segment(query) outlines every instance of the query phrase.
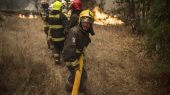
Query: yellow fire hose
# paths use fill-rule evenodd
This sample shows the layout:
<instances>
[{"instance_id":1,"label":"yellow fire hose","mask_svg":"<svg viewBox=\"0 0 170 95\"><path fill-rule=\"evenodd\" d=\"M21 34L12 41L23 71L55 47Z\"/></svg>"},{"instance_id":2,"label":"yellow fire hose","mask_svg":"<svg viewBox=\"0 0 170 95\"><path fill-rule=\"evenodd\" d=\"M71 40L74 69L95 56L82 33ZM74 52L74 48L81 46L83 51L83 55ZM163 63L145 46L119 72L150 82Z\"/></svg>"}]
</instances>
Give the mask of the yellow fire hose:
<instances>
[{"instance_id":1,"label":"yellow fire hose","mask_svg":"<svg viewBox=\"0 0 170 95\"><path fill-rule=\"evenodd\" d=\"M80 69L76 71L76 73L73 87L72 92L72 94L70 95L78 95L79 88L81 79L82 72L83 66L83 53L80 57L79 61L80 67Z\"/></svg>"}]
</instances>

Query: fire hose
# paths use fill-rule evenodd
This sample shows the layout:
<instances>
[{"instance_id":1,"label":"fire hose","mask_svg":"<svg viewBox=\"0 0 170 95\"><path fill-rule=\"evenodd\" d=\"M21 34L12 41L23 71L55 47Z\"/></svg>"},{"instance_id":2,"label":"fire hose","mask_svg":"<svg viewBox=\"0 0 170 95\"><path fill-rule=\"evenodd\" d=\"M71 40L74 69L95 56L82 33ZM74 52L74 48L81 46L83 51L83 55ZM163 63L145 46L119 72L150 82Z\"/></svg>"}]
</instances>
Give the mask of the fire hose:
<instances>
[{"instance_id":1,"label":"fire hose","mask_svg":"<svg viewBox=\"0 0 170 95\"><path fill-rule=\"evenodd\" d=\"M81 78L83 66L84 62L83 64L83 53L80 57L79 61L80 67L80 69L76 71L76 73L73 87L72 92L72 94L70 95L78 95L78 93L80 85Z\"/></svg>"}]
</instances>

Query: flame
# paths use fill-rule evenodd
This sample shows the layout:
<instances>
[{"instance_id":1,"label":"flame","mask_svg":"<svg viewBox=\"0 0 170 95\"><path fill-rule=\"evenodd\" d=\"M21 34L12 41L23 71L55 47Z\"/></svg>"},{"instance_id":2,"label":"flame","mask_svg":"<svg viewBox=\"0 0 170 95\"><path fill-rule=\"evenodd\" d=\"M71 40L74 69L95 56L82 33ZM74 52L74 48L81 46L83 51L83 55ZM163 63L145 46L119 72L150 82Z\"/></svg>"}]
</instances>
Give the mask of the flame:
<instances>
[{"instance_id":1,"label":"flame","mask_svg":"<svg viewBox=\"0 0 170 95\"><path fill-rule=\"evenodd\" d=\"M22 15L20 13L18 17L21 18L22 18Z\"/></svg>"},{"instance_id":2,"label":"flame","mask_svg":"<svg viewBox=\"0 0 170 95\"><path fill-rule=\"evenodd\" d=\"M95 15L95 22L93 23L100 25L121 25L125 23L120 20L116 18L118 17L115 16L113 17L107 14L103 13L98 10L100 10L99 7L95 7L93 11L94 11Z\"/></svg>"},{"instance_id":3,"label":"flame","mask_svg":"<svg viewBox=\"0 0 170 95\"><path fill-rule=\"evenodd\" d=\"M31 13L28 18L29 19L33 19L34 17Z\"/></svg>"},{"instance_id":4,"label":"flame","mask_svg":"<svg viewBox=\"0 0 170 95\"><path fill-rule=\"evenodd\" d=\"M26 16L21 14L20 13L18 17L24 19L26 18Z\"/></svg>"},{"instance_id":5,"label":"flame","mask_svg":"<svg viewBox=\"0 0 170 95\"><path fill-rule=\"evenodd\" d=\"M22 19L36 19L37 17L37 15L32 15L31 13L28 17L24 15L20 14L19 15L18 17Z\"/></svg>"},{"instance_id":6,"label":"flame","mask_svg":"<svg viewBox=\"0 0 170 95\"><path fill-rule=\"evenodd\" d=\"M35 20L37 17L37 15L34 15Z\"/></svg>"},{"instance_id":7,"label":"flame","mask_svg":"<svg viewBox=\"0 0 170 95\"><path fill-rule=\"evenodd\" d=\"M25 19L27 17L24 15L22 15L22 18Z\"/></svg>"}]
</instances>

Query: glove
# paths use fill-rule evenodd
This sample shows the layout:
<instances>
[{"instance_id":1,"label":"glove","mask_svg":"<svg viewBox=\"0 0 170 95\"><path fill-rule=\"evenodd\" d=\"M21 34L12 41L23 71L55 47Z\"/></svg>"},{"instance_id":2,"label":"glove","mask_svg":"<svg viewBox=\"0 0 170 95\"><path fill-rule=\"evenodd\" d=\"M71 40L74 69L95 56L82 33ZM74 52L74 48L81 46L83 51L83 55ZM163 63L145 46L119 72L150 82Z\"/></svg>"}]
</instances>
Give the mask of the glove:
<instances>
[{"instance_id":1,"label":"glove","mask_svg":"<svg viewBox=\"0 0 170 95\"><path fill-rule=\"evenodd\" d=\"M72 66L75 71L80 70L80 64L76 64L78 65Z\"/></svg>"},{"instance_id":2,"label":"glove","mask_svg":"<svg viewBox=\"0 0 170 95\"><path fill-rule=\"evenodd\" d=\"M71 63L73 68L75 71L80 69L80 65L78 60L75 60L75 61Z\"/></svg>"}]
</instances>

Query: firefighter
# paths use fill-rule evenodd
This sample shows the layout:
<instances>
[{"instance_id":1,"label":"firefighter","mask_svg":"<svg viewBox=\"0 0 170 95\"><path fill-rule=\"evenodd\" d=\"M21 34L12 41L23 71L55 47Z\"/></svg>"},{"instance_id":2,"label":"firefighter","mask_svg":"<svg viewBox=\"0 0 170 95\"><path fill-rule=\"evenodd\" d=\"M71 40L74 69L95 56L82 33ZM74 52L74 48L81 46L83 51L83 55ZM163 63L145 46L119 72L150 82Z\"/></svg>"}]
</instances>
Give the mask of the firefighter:
<instances>
[{"instance_id":1,"label":"firefighter","mask_svg":"<svg viewBox=\"0 0 170 95\"><path fill-rule=\"evenodd\" d=\"M69 24L69 28L71 28L78 24L79 19L79 15L81 12L82 11L83 11L82 5L82 1L80 0L73 0L71 4L70 3L71 14ZM89 31L92 36L96 34L95 33L92 27L92 25L89 30Z\"/></svg>"},{"instance_id":2,"label":"firefighter","mask_svg":"<svg viewBox=\"0 0 170 95\"><path fill-rule=\"evenodd\" d=\"M53 50L55 60L57 64L61 63L60 60L60 55L64 45L65 35L64 30L67 26L68 22L67 17L61 12L62 10L62 3L59 1L57 1L53 3L51 10L49 14L48 21L49 25L49 29L50 29L48 36L49 35L50 42L52 42L52 52Z\"/></svg>"},{"instance_id":3,"label":"firefighter","mask_svg":"<svg viewBox=\"0 0 170 95\"><path fill-rule=\"evenodd\" d=\"M77 69L79 69L79 65L78 61L80 57L80 55L84 53L85 49L91 41L89 33L90 33L90 29L94 21L94 17L93 13L89 10L85 10L80 13L79 24L69 29L66 40L64 46L64 48L62 53L63 57L65 63L66 62L67 67L70 72L70 75L66 84L66 91L71 92L74 82L75 74ZM86 88L85 83L86 85L87 75L86 71L83 66L81 84L80 82L80 87L79 92L84 92Z\"/></svg>"},{"instance_id":4,"label":"firefighter","mask_svg":"<svg viewBox=\"0 0 170 95\"><path fill-rule=\"evenodd\" d=\"M41 13L40 14L44 23L44 33L46 34L47 44L49 49L51 49L51 43L48 36L49 36L48 33L49 29L48 25L48 21L47 21L49 14L49 5L47 1L48 0L41 0Z\"/></svg>"},{"instance_id":5,"label":"firefighter","mask_svg":"<svg viewBox=\"0 0 170 95\"><path fill-rule=\"evenodd\" d=\"M47 36L48 32L48 27L47 18L49 14L49 9L48 11L49 5L47 1L48 0L41 0L41 16L44 22L44 31Z\"/></svg>"},{"instance_id":6,"label":"firefighter","mask_svg":"<svg viewBox=\"0 0 170 95\"><path fill-rule=\"evenodd\" d=\"M69 26L70 28L78 24L79 16L79 15L82 10L82 4L81 0L73 0L70 5L71 13L69 24Z\"/></svg>"}]
</instances>

